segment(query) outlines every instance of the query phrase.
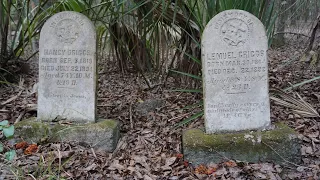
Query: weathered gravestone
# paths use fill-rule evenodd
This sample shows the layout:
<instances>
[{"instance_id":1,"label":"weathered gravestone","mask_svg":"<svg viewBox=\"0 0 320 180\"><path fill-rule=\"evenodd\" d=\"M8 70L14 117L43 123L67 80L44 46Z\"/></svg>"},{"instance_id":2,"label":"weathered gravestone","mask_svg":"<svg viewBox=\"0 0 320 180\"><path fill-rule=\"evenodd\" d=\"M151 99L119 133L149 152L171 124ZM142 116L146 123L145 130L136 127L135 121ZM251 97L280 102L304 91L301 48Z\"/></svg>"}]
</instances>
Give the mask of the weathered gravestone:
<instances>
[{"instance_id":1,"label":"weathered gravestone","mask_svg":"<svg viewBox=\"0 0 320 180\"><path fill-rule=\"evenodd\" d=\"M66 119L77 122L94 122L96 117L96 35L94 26L90 20L82 14L73 12L63 12L55 15L48 20L44 25L41 31L40 38L39 61L38 110L37 119L42 120L51 121L57 119Z\"/></svg>"},{"instance_id":2,"label":"weathered gravestone","mask_svg":"<svg viewBox=\"0 0 320 180\"><path fill-rule=\"evenodd\" d=\"M268 145L279 152L283 156L295 162L300 162L298 140L293 130L279 123L277 129L261 132L245 132L245 130L267 130L270 126L270 110L268 88L268 62L267 57L268 41L264 27L260 20L250 13L240 10L227 10L216 15L207 25L202 36L202 60L204 103L205 133L200 130L189 130L184 132L183 139L183 146L185 157L191 161L198 163L218 162L225 157L238 160L254 162L272 160L278 162L282 162L282 157L279 157ZM227 133L229 134L211 134L214 133Z\"/></svg>"},{"instance_id":3,"label":"weathered gravestone","mask_svg":"<svg viewBox=\"0 0 320 180\"><path fill-rule=\"evenodd\" d=\"M246 12L238 10L231 10L217 15L209 22L203 33L202 40L202 49L204 97L205 117L206 132L211 133L225 131L235 131L252 129L267 128L270 124L270 115L268 87L268 63L267 58L268 40L262 23L254 16Z\"/></svg>"},{"instance_id":4,"label":"weathered gravestone","mask_svg":"<svg viewBox=\"0 0 320 180\"><path fill-rule=\"evenodd\" d=\"M85 16L79 13L69 11L65 11L54 15L45 23L40 33L39 66L38 103L38 108L37 119L33 118L22 121L15 125L17 131L16 136L22 136L24 140L35 143L42 141L45 139L50 142L63 141L75 141L80 142L94 148L109 151L113 151L117 144L119 137L119 125L118 121L101 119L96 120L96 84L97 80L96 67L96 37L95 28L92 22Z\"/></svg>"}]
</instances>

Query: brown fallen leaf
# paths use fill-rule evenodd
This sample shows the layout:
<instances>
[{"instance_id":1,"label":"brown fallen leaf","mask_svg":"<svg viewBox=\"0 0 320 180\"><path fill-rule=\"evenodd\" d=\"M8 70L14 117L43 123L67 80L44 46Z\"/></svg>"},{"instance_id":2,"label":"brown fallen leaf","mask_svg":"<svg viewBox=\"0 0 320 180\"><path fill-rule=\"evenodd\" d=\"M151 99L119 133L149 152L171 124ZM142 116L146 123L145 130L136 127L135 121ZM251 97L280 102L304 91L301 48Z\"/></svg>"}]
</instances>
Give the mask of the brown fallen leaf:
<instances>
[{"instance_id":1,"label":"brown fallen leaf","mask_svg":"<svg viewBox=\"0 0 320 180\"><path fill-rule=\"evenodd\" d=\"M204 165L199 165L199 166L195 168L195 173L198 174L207 174L208 170L206 166Z\"/></svg>"},{"instance_id":2,"label":"brown fallen leaf","mask_svg":"<svg viewBox=\"0 0 320 180\"><path fill-rule=\"evenodd\" d=\"M114 160L108 169L111 170L118 170L120 172L126 168L122 165L120 163L119 165L119 160Z\"/></svg>"},{"instance_id":3,"label":"brown fallen leaf","mask_svg":"<svg viewBox=\"0 0 320 180\"><path fill-rule=\"evenodd\" d=\"M129 167L126 169L130 171L130 175L131 174L135 171L135 167L129 166L131 167Z\"/></svg>"},{"instance_id":4,"label":"brown fallen leaf","mask_svg":"<svg viewBox=\"0 0 320 180\"><path fill-rule=\"evenodd\" d=\"M189 162L185 160L183 163L185 167L188 167L189 166Z\"/></svg>"},{"instance_id":5,"label":"brown fallen leaf","mask_svg":"<svg viewBox=\"0 0 320 180\"><path fill-rule=\"evenodd\" d=\"M144 156L133 156L134 161L139 164L146 168L148 172L149 171L150 171L151 168L150 167L146 161L147 161L147 158Z\"/></svg>"},{"instance_id":6,"label":"brown fallen leaf","mask_svg":"<svg viewBox=\"0 0 320 180\"><path fill-rule=\"evenodd\" d=\"M320 95L315 93L311 94L314 95L318 100L320 103Z\"/></svg>"},{"instance_id":7,"label":"brown fallen leaf","mask_svg":"<svg viewBox=\"0 0 320 180\"><path fill-rule=\"evenodd\" d=\"M302 146L301 149L301 155L313 154L313 152L312 147L308 146Z\"/></svg>"},{"instance_id":8,"label":"brown fallen leaf","mask_svg":"<svg viewBox=\"0 0 320 180\"><path fill-rule=\"evenodd\" d=\"M183 158L183 154L179 153L180 154L176 154L176 157L179 159Z\"/></svg>"},{"instance_id":9,"label":"brown fallen leaf","mask_svg":"<svg viewBox=\"0 0 320 180\"><path fill-rule=\"evenodd\" d=\"M28 143L24 141L21 142L16 144L15 147L17 149L25 149L28 145Z\"/></svg>"},{"instance_id":10,"label":"brown fallen leaf","mask_svg":"<svg viewBox=\"0 0 320 180\"><path fill-rule=\"evenodd\" d=\"M32 144L30 145L25 149L24 154L27 155L31 155L33 153L37 152L38 148L39 147L35 144Z\"/></svg>"},{"instance_id":11,"label":"brown fallen leaf","mask_svg":"<svg viewBox=\"0 0 320 180\"><path fill-rule=\"evenodd\" d=\"M1 106L5 105L11 102L12 101L13 101L19 97L23 91L22 89L18 94L12 97L6 101L1 103Z\"/></svg>"},{"instance_id":12,"label":"brown fallen leaf","mask_svg":"<svg viewBox=\"0 0 320 180\"><path fill-rule=\"evenodd\" d=\"M74 151L61 151L57 152L59 151L54 151L55 156L58 158L63 158L61 159L66 158L67 158L74 154Z\"/></svg>"},{"instance_id":13,"label":"brown fallen leaf","mask_svg":"<svg viewBox=\"0 0 320 180\"><path fill-rule=\"evenodd\" d=\"M253 172L253 176L254 174L255 178L260 179L267 179L267 176L264 174L260 172Z\"/></svg>"},{"instance_id":14,"label":"brown fallen leaf","mask_svg":"<svg viewBox=\"0 0 320 180\"><path fill-rule=\"evenodd\" d=\"M210 167L208 168L207 169L207 173L205 174L209 175L212 174L217 171L217 168L215 167Z\"/></svg>"},{"instance_id":15,"label":"brown fallen leaf","mask_svg":"<svg viewBox=\"0 0 320 180\"><path fill-rule=\"evenodd\" d=\"M170 157L172 158L167 158L165 164L165 166L170 166L175 163L175 162L177 158L178 157Z\"/></svg>"},{"instance_id":16,"label":"brown fallen leaf","mask_svg":"<svg viewBox=\"0 0 320 180\"><path fill-rule=\"evenodd\" d=\"M98 165L94 163L89 166L81 170L83 171L87 171L94 170L97 166Z\"/></svg>"},{"instance_id":17,"label":"brown fallen leaf","mask_svg":"<svg viewBox=\"0 0 320 180\"><path fill-rule=\"evenodd\" d=\"M147 175L144 175L143 178L145 180L154 180L152 178Z\"/></svg>"},{"instance_id":18,"label":"brown fallen leaf","mask_svg":"<svg viewBox=\"0 0 320 180\"><path fill-rule=\"evenodd\" d=\"M234 167L238 165L233 161L231 160L224 163L224 165L226 165L228 167Z\"/></svg>"},{"instance_id":19,"label":"brown fallen leaf","mask_svg":"<svg viewBox=\"0 0 320 180\"><path fill-rule=\"evenodd\" d=\"M219 169L215 172L216 177L217 176L219 176L227 174L229 172L226 170L227 169L223 167Z\"/></svg>"}]
</instances>

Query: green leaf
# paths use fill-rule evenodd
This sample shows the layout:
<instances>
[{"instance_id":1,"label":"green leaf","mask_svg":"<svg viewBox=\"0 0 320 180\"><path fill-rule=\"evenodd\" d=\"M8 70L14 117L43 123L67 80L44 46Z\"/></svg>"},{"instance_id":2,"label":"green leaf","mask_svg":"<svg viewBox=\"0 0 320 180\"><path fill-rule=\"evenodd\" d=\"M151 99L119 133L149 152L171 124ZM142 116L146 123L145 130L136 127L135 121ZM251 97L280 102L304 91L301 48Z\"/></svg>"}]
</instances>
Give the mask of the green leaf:
<instances>
[{"instance_id":1,"label":"green leaf","mask_svg":"<svg viewBox=\"0 0 320 180\"><path fill-rule=\"evenodd\" d=\"M171 70L170 71L180 74L188 76L195 79L202 80L202 77L188 73L183 72L179 71Z\"/></svg>"},{"instance_id":2,"label":"green leaf","mask_svg":"<svg viewBox=\"0 0 320 180\"><path fill-rule=\"evenodd\" d=\"M0 153L3 152L4 148L2 143L0 143Z\"/></svg>"},{"instance_id":3,"label":"green leaf","mask_svg":"<svg viewBox=\"0 0 320 180\"><path fill-rule=\"evenodd\" d=\"M16 155L16 154L15 150L11 150L5 153L5 158L9 161L13 160Z\"/></svg>"},{"instance_id":4,"label":"green leaf","mask_svg":"<svg viewBox=\"0 0 320 180\"><path fill-rule=\"evenodd\" d=\"M201 64L201 60L197 59L196 57L191 55L191 54L184 52L180 49L177 50L179 50L185 54L187 56L193 61L199 64L200 66Z\"/></svg>"},{"instance_id":5,"label":"green leaf","mask_svg":"<svg viewBox=\"0 0 320 180\"><path fill-rule=\"evenodd\" d=\"M175 127L179 127L184 125L198 118L199 117L200 117L204 115L204 111L201 111L188 118L177 124Z\"/></svg>"},{"instance_id":6,"label":"green leaf","mask_svg":"<svg viewBox=\"0 0 320 180\"><path fill-rule=\"evenodd\" d=\"M202 93L202 90L200 89L178 89L176 90L171 90L173 91L180 92L184 92L189 93L187 92L192 93Z\"/></svg>"},{"instance_id":7,"label":"green leaf","mask_svg":"<svg viewBox=\"0 0 320 180\"><path fill-rule=\"evenodd\" d=\"M6 138L7 136L7 138L13 136L14 132L14 126L12 125L8 127L3 127L3 132Z\"/></svg>"},{"instance_id":8,"label":"green leaf","mask_svg":"<svg viewBox=\"0 0 320 180\"><path fill-rule=\"evenodd\" d=\"M201 106L203 109L203 101L202 99L199 103L191 104L193 105L185 106L183 109L182 107L183 110L188 109L189 109Z\"/></svg>"},{"instance_id":9,"label":"green leaf","mask_svg":"<svg viewBox=\"0 0 320 180\"><path fill-rule=\"evenodd\" d=\"M298 87L311 82L315 81L320 79L320 76L316 76L318 77L315 77L311 79L306 80L302 82L295 84L290 87L283 89L285 91L291 90L293 88Z\"/></svg>"},{"instance_id":10,"label":"green leaf","mask_svg":"<svg viewBox=\"0 0 320 180\"><path fill-rule=\"evenodd\" d=\"M4 120L0 122L0 126L7 126L9 124L8 120Z\"/></svg>"}]
</instances>

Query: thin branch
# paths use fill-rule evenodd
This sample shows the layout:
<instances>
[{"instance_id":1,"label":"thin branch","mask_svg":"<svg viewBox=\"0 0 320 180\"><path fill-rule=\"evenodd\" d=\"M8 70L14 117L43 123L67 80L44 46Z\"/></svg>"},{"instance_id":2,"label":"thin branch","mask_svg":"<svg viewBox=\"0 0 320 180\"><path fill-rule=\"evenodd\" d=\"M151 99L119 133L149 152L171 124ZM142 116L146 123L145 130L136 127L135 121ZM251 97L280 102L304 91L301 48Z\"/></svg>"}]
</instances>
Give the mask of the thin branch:
<instances>
[{"instance_id":1,"label":"thin branch","mask_svg":"<svg viewBox=\"0 0 320 180\"><path fill-rule=\"evenodd\" d=\"M289 161L286 159L281 155L272 147L266 143L262 141L260 142L265 145L275 152L279 157L287 163L293 165L297 167L303 167L309 169L308 167L302 166L299 165Z\"/></svg>"},{"instance_id":2,"label":"thin branch","mask_svg":"<svg viewBox=\"0 0 320 180\"><path fill-rule=\"evenodd\" d=\"M311 37L309 36L301 33L289 32L278 32L274 34L274 36L280 34L291 34L295 35L302 36L309 38Z\"/></svg>"}]
</instances>

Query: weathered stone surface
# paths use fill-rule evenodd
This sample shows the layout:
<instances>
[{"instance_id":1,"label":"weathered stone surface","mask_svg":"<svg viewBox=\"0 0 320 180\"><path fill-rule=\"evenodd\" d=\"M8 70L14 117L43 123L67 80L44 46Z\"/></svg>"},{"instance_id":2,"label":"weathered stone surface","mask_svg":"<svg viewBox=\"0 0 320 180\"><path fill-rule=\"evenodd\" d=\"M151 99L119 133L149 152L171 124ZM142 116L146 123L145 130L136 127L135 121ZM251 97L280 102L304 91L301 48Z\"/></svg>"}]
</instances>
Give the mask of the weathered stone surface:
<instances>
[{"instance_id":1,"label":"weathered stone surface","mask_svg":"<svg viewBox=\"0 0 320 180\"><path fill-rule=\"evenodd\" d=\"M49 136L51 133L50 129L50 125L46 123L44 123L40 121L36 121L35 118L31 118L19 122L15 124L15 132L14 136L17 137L21 136L23 140L28 142L31 143L37 143L49 138Z\"/></svg>"},{"instance_id":2,"label":"weathered stone surface","mask_svg":"<svg viewBox=\"0 0 320 180\"><path fill-rule=\"evenodd\" d=\"M111 152L116 148L119 137L119 125L117 121L111 120L104 120L96 123L92 123L84 125L69 126L68 128L60 126L61 127L54 127L53 132L52 141L60 141L64 142L73 141L81 142L89 145L94 148L99 149L105 150Z\"/></svg>"},{"instance_id":3,"label":"weathered stone surface","mask_svg":"<svg viewBox=\"0 0 320 180\"><path fill-rule=\"evenodd\" d=\"M273 162L279 164L285 164L287 159L287 161L299 164L301 160L300 146L300 142L294 130L283 124L279 123L274 130L258 132L251 132L253 131L223 134L206 134L199 129L186 130L183 134L183 153L186 160L196 165L202 164L217 163L227 159L225 158L248 162Z\"/></svg>"},{"instance_id":4,"label":"weathered stone surface","mask_svg":"<svg viewBox=\"0 0 320 180\"><path fill-rule=\"evenodd\" d=\"M38 143L42 141L55 142L69 142L73 141L85 144L93 148L106 151L111 152L116 148L118 141L120 137L119 124L116 120L100 120L96 123L81 124L69 125L62 125L58 123L54 123L42 122L35 120L35 118L30 118L32 119L21 121L15 125L16 130L15 137L20 138L30 143Z\"/></svg>"},{"instance_id":5,"label":"weathered stone surface","mask_svg":"<svg viewBox=\"0 0 320 180\"><path fill-rule=\"evenodd\" d=\"M267 128L270 124L270 113L268 89L268 69L267 54L268 42L263 24L253 15L247 12L240 10L228 10L220 13L213 18L207 25L203 33L202 40L202 56L203 76L204 98L204 106L206 133L225 132Z\"/></svg>"},{"instance_id":6,"label":"weathered stone surface","mask_svg":"<svg viewBox=\"0 0 320 180\"><path fill-rule=\"evenodd\" d=\"M81 123L94 122L96 114L96 35L94 26L90 20L80 13L66 11L53 15L44 25L40 34L39 63L38 108L37 119L47 121L52 121L58 118Z\"/></svg>"}]
</instances>

